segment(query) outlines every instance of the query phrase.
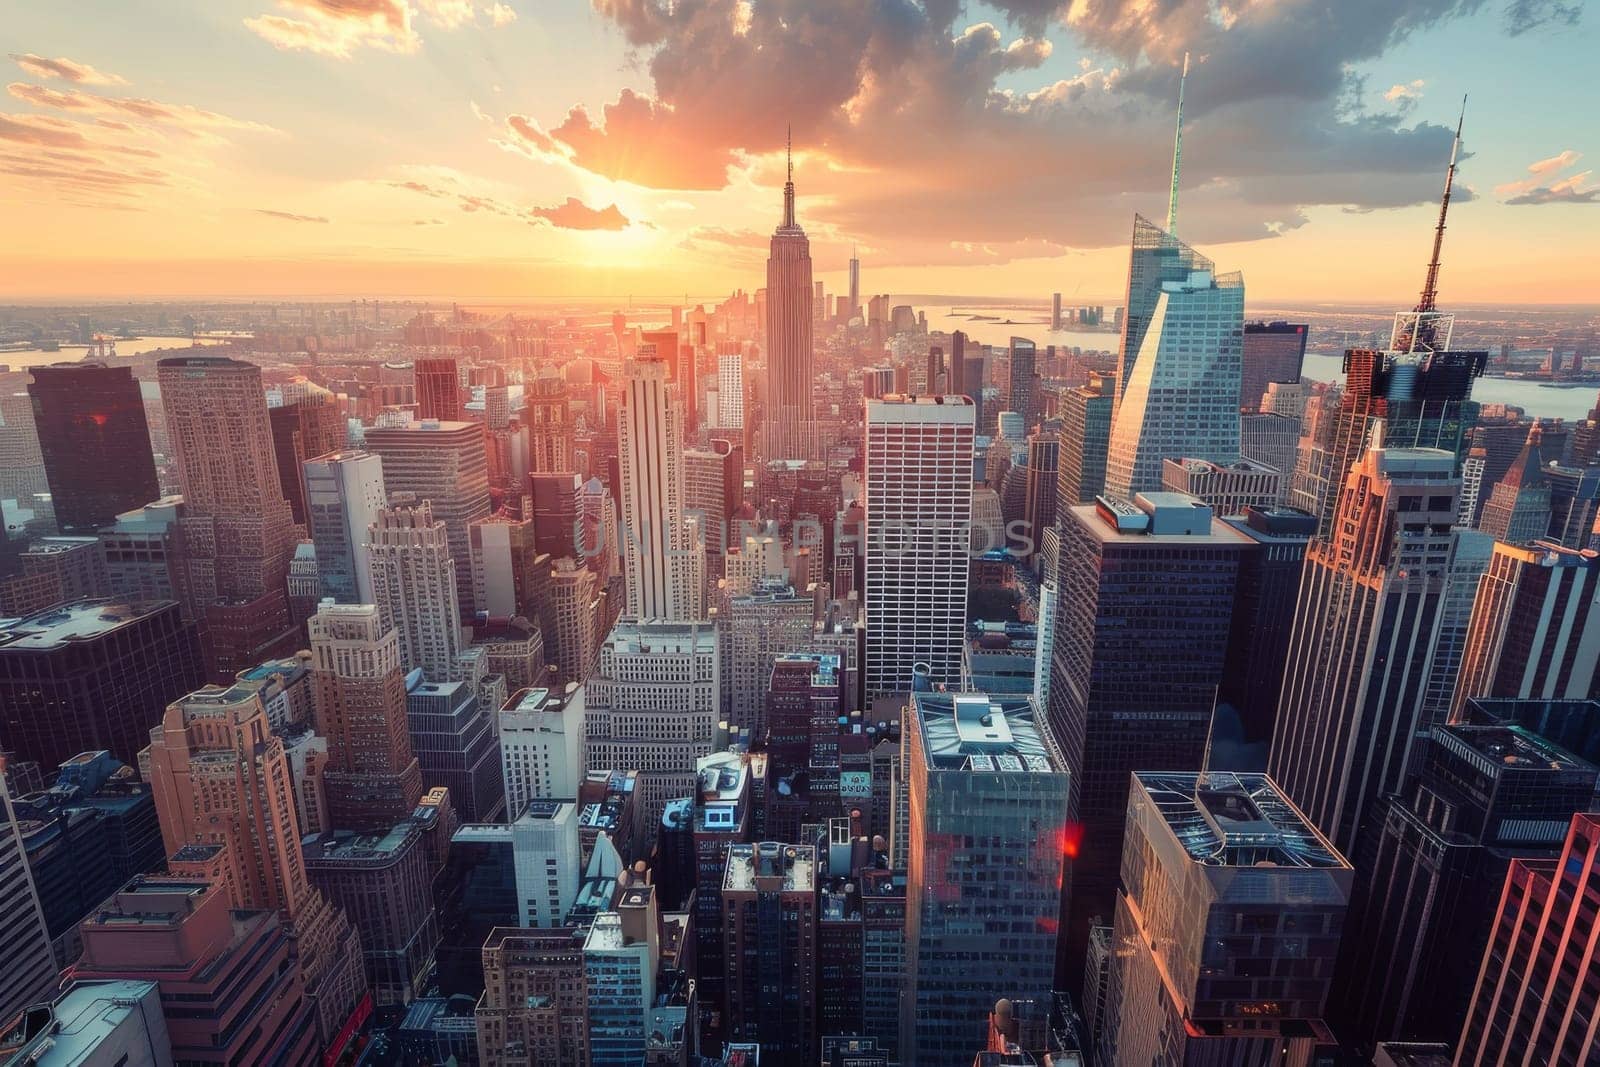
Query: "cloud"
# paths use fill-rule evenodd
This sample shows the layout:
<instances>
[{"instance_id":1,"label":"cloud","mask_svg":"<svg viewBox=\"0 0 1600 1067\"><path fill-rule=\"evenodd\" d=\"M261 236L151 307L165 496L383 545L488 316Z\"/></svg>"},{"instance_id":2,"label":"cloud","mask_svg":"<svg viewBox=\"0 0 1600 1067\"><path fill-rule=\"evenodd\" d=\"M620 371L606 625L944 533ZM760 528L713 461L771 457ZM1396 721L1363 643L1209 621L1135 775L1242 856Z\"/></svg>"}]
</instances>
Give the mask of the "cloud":
<instances>
[{"instance_id":1,"label":"cloud","mask_svg":"<svg viewBox=\"0 0 1600 1067\"><path fill-rule=\"evenodd\" d=\"M263 209L257 208L255 213L291 222L326 224L330 222L329 218L322 216L312 216L271 209Z\"/></svg>"},{"instance_id":2,"label":"cloud","mask_svg":"<svg viewBox=\"0 0 1600 1067\"><path fill-rule=\"evenodd\" d=\"M914 253L966 261L1124 243L1133 211L1158 212L1165 204L1179 72L1185 50L1194 56L1187 94L1180 232L1198 242L1269 238L1305 224L1318 205L1367 211L1435 200L1454 127L1360 106L1352 70L1423 30L1481 7L1490 0L1281 0L1220 5L1211 0L1114 3L1085 0L991 0L996 22L960 23L958 0L862 4L855 0L695 0L595 0L596 10L620 29L651 79L647 91L624 91L598 113L576 106L547 136L570 150L572 164L606 177L662 189L715 190L743 180L769 190L776 210L785 128L793 124L801 220L813 236L859 236L892 257ZM1026 76L1052 53L1048 35L1063 29L1095 60L1073 77L1026 87Z\"/></svg>"},{"instance_id":3,"label":"cloud","mask_svg":"<svg viewBox=\"0 0 1600 1067\"><path fill-rule=\"evenodd\" d=\"M495 198L462 189L448 188L413 179L387 181L388 186L413 192L433 198L452 201L464 213L485 213L516 217L522 214L518 208ZM445 177L445 181L455 185L463 184L455 177Z\"/></svg>"},{"instance_id":4,"label":"cloud","mask_svg":"<svg viewBox=\"0 0 1600 1067\"><path fill-rule=\"evenodd\" d=\"M1507 32L1514 37L1546 25L1558 27L1575 25L1579 22L1582 10L1582 3L1565 3L1558 0L1513 0L1507 5L1505 17Z\"/></svg>"},{"instance_id":5,"label":"cloud","mask_svg":"<svg viewBox=\"0 0 1600 1067\"><path fill-rule=\"evenodd\" d=\"M592 208L574 197L568 197L564 203L553 207L538 207L530 209L528 213L534 220L542 221L559 228L578 230L620 230L629 226L629 220L614 203L603 209Z\"/></svg>"},{"instance_id":6,"label":"cloud","mask_svg":"<svg viewBox=\"0 0 1600 1067\"><path fill-rule=\"evenodd\" d=\"M49 116L22 114L0 114L0 140L43 147L85 148L90 146L88 140L77 124Z\"/></svg>"},{"instance_id":7,"label":"cloud","mask_svg":"<svg viewBox=\"0 0 1600 1067\"><path fill-rule=\"evenodd\" d=\"M472 0L417 0L422 12L443 28L448 30L457 28L474 20L475 13Z\"/></svg>"},{"instance_id":8,"label":"cloud","mask_svg":"<svg viewBox=\"0 0 1600 1067\"><path fill-rule=\"evenodd\" d=\"M503 3L493 2L487 11L491 24L497 28L502 28L517 20L517 13L515 9Z\"/></svg>"},{"instance_id":9,"label":"cloud","mask_svg":"<svg viewBox=\"0 0 1600 1067\"><path fill-rule=\"evenodd\" d=\"M419 219L413 220L412 225L422 227L441 226L446 225L444 220L436 218L428 218L426 219Z\"/></svg>"},{"instance_id":10,"label":"cloud","mask_svg":"<svg viewBox=\"0 0 1600 1067\"><path fill-rule=\"evenodd\" d=\"M564 158L570 153L564 146L560 144L535 121L524 115L514 114L507 117L507 125L515 137L518 145L527 150L528 154Z\"/></svg>"},{"instance_id":11,"label":"cloud","mask_svg":"<svg viewBox=\"0 0 1600 1067\"><path fill-rule=\"evenodd\" d=\"M1384 100L1395 105L1400 112L1409 112L1421 100L1426 82L1422 79L1416 79L1408 83L1396 84L1383 93Z\"/></svg>"},{"instance_id":12,"label":"cloud","mask_svg":"<svg viewBox=\"0 0 1600 1067\"><path fill-rule=\"evenodd\" d=\"M278 0L278 7L300 17L266 14L244 20L244 25L278 49L292 51L304 51L335 58L349 58L357 49L368 48L404 54L416 52L422 42L412 26L412 10L407 0Z\"/></svg>"},{"instance_id":13,"label":"cloud","mask_svg":"<svg viewBox=\"0 0 1600 1067\"><path fill-rule=\"evenodd\" d=\"M1568 148L1554 156L1535 161L1526 168L1531 177L1497 185L1494 189L1496 195L1506 198L1505 203L1518 206L1533 206L1549 204L1592 203L1600 196L1600 187L1587 185L1587 180L1593 171L1586 171L1557 180L1547 181L1560 172L1572 166L1582 157L1582 153Z\"/></svg>"},{"instance_id":14,"label":"cloud","mask_svg":"<svg viewBox=\"0 0 1600 1067\"><path fill-rule=\"evenodd\" d=\"M15 98L39 107L106 115L124 116L190 131L234 130L256 132L277 132L271 127L254 121L238 119L194 106L169 104L148 99L108 97L75 89L60 90L21 82L12 82L7 87L8 93ZM106 120L103 124L116 128L117 120Z\"/></svg>"},{"instance_id":15,"label":"cloud","mask_svg":"<svg viewBox=\"0 0 1600 1067\"><path fill-rule=\"evenodd\" d=\"M60 79L75 83L106 86L127 84L126 79L114 74L100 71L90 65L76 62L64 57L49 58L30 53L11 53L10 57L25 71L37 77L47 79Z\"/></svg>"}]
</instances>

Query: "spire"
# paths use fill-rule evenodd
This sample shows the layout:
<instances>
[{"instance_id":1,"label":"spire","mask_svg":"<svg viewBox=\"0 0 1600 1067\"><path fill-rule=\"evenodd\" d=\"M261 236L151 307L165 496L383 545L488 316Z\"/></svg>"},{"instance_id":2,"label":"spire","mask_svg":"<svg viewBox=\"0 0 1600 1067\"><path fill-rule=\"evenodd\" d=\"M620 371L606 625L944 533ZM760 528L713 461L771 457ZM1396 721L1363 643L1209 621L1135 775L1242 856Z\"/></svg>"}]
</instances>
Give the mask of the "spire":
<instances>
[{"instance_id":1,"label":"spire","mask_svg":"<svg viewBox=\"0 0 1600 1067\"><path fill-rule=\"evenodd\" d=\"M792 125L786 131L787 177L784 192L784 210L783 227L792 229L796 224L795 219L794 200L795 194L793 178L792 141Z\"/></svg>"},{"instance_id":2,"label":"spire","mask_svg":"<svg viewBox=\"0 0 1600 1067\"><path fill-rule=\"evenodd\" d=\"M1467 97L1464 94L1461 112L1452 146L1441 203L1441 208L1436 230L1432 256L1419 302L1415 310L1419 312L1427 312L1435 310L1438 277L1443 240L1461 139Z\"/></svg>"},{"instance_id":3,"label":"spire","mask_svg":"<svg viewBox=\"0 0 1600 1067\"><path fill-rule=\"evenodd\" d=\"M1181 159L1182 117L1184 93L1189 65L1189 53L1186 51L1180 81L1180 88L1178 100L1177 117L1168 212L1166 223L1166 230L1175 236L1175 232Z\"/></svg>"}]
</instances>

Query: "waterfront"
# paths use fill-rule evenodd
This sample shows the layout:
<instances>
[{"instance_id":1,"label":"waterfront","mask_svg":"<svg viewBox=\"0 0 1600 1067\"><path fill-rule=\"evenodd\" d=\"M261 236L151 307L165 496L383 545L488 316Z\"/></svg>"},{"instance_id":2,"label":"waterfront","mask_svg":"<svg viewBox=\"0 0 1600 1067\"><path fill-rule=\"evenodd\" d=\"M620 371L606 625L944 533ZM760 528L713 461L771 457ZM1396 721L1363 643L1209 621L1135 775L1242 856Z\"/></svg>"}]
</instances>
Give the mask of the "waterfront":
<instances>
[{"instance_id":1,"label":"waterfront","mask_svg":"<svg viewBox=\"0 0 1600 1067\"><path fill-rule=\"evenodd\" d=\"M61 362L76 362L83 358L90 346L81 344L64 344L56 351L29 350L0 352L0 367L14 371ZM116 358L131 358L159 349L178 349L192 347L197 342L189 337L154 335L115 340ZM206 345L224 343L222 338L206 338L198 342Z\"/></svg>"}]
</instances>

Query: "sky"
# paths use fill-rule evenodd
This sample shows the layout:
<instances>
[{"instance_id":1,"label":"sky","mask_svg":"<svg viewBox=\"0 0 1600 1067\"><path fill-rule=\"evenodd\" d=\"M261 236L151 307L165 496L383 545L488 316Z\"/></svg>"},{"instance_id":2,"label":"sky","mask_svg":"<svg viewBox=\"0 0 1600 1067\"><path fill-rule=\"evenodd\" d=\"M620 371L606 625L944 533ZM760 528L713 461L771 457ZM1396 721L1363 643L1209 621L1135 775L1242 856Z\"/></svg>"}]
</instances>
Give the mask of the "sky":
<instances>
[{"instance_id":1,"label":"sky","mask_svg":"<svg viewBox=\"0 0 1600 1067\"><path fill-rule=\"evenodd\" d=\"M0 300L120 298L710 298L763 285L767 239L780 217L786 136L792 136L799 219L811 237L816 276L836 291L857 248L865 291L1120 301L1133 213L1165 221L1180 70L1189 53L1177 232L1227 270L1243 270L1248 302L1413 302L1421 285L1462 95L1470 92L1440 302L1593 303L1600 288L1600 124L1593 121L1600 14L1574 0L393 0L0 0L0 234Z\"/></svg>"}]
</instances>

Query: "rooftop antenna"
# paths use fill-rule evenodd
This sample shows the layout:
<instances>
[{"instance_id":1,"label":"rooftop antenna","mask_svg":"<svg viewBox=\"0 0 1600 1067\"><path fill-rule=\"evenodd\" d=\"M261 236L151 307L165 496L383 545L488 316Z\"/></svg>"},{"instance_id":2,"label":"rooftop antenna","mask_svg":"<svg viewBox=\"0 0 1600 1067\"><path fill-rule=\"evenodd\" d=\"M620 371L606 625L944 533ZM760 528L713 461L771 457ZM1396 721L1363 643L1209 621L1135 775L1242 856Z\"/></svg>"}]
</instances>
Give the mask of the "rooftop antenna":
<instances>
[{"instance_id":1,"label":"rooftop antenna","mask_svg":"<svg viewBox=\"0 0 1600 1067\"><path fill-rule=\"evenodd\" d=\"M1452 147L1441 204L1431 259L1425 282L1416 311L1427 312L1436 310L1437 282L1447 214L1452 192L1453 180L1456 170L1467 98L1464 93L1460 116Z\"/></svg>"},{"instance_id":2,"label":"rooftop antenna","mask_svg":"<svg viewBox=\"0 0 1600 1067\"><path fill-rule=\"evenodd\" d=\"M783 225L786 229L795 227L793 167L792 152L792 124L786 128L787 178L784 191L784 216Z\"/></svg>"},{"instance_id":3,"label":"rooftop antenna","mask_svg":"<svg viewBox=\"0 0 1600 1067\"><path fill-rule=\"evenodd\" d=\"M1179 179L1181 161L1182 117L1184 93L1189 65L1189 53L1186 51L1180 82L1171 181L1166 229L1171 234L1175 234Z\"/></svg>"}]
</instances>

